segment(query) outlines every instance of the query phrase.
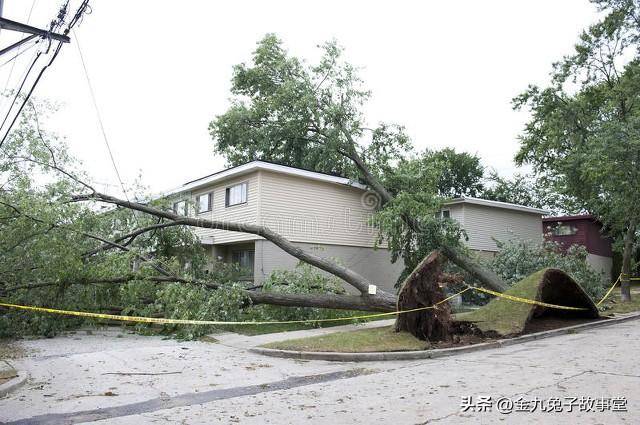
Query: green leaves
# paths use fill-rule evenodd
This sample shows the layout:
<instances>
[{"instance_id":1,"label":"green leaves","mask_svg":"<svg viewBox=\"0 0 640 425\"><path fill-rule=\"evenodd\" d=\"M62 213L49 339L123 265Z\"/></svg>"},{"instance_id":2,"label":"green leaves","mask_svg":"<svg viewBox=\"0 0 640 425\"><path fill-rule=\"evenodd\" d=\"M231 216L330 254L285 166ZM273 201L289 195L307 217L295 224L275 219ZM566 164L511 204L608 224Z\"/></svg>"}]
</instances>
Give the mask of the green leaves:
<instances>
[{"instance_id":1,"label":"green leaves","mask_svg":"<svg viewBox=\"0 0 640 425\"><path fill-rule=\"evenodd\" d=\"M383 123L371 130L366 124L361 109L371 95L363 86L355 68L343 60L341 49L334 40L318 47L323 51L318 63L311 65L289 55L275 35L269 34L258 43L250 65L240 64L235 67L232 82L233 105L223 114L216 117L210 124L209 129L215 144L215 151L225 157L231 166L258 159L301 168L358 179L359 175L350 157L354 151L364 157L375 175L404 155L412 147L402 127Z\"/></svg>"},{"instance_id":2,"label":"green leaves","mask_svg":"<svg viewBox=\"0 0 640 425\"><path fill-rule=\"evenodd\" d=\"M579 207L595 214L615 232L620 232L632 221L638 222L639 214L637 189L640 185L640 133L637 128L640 117L640 59L638 55L638 35L640 31L637 21L639 7L637 1L597 1L598 6L609 12L604 19L588 28L581 36L574 53L564 58L554 66L553 85L543 89L532 86L513 101L515 109L530 108L531 116L520 138L520 150L516 157L518 164L531 164L537 172L543 175L551 188L562 195L576 200Z\"/></svg>"},{"instance_id":3,"label":"green leaves","mask_svg":"<svg viewBox=\"0 0 640 425\"><path fill-rule=\"evenodd\" d=\"M558 268L570 274L591 297L596 300L604 294L605 286L610 282L605 282L603 276L597 272L586 262L587 252L583 246L574 245L564 252L557 243L552 242L522 241L504 241L498 243L500 250L490 262L490 268L495 271L506 283L513 284L535 272L544 268Z\"/></svg>"}]
</instances>

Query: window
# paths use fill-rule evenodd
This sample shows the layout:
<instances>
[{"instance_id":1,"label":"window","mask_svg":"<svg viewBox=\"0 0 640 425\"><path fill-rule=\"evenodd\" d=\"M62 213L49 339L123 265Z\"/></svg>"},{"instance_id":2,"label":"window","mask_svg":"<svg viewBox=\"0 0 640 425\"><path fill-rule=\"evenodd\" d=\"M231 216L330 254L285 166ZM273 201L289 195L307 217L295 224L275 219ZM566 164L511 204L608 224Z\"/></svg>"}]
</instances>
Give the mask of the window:
<instances>
[{"instance_id":1,"label":"window","mask_svg":"<svg viewBox=\"0 0 640 425\"><path fill-rule=\"evenodd\" d=\"M555 227L554 227L552 231L553 235L558 236L570 236L575 235L579 232L578 231L577 227L569 225L564 224L560 224Z\"/></svg>"},{"instance_id":2,"label":"window","mask_svg":"<svg viewBox=\"0 0 640 425\"><path fill-rule=\"evenodd\" d=\"M226 208L227 207L240 204L247 202L247 183L245 182L237 185L226 188L225 201Z\"/></svg>"},{"instance_id":3,"label":"window","mask_svg":"<svg viewBox=\"0 0 640 425\"><path fill-rule=\"evenodd\" d=\"M175 202L173 205L173 211L174 213L179 215L186 216L187 214L187 206L186 201L182 200L182 201Z\"/></svg>"},{"instance_id":4,"label":"window","mask_svg":"<svg viewBox=\"0 0 640 425\"><path fill-rule=\"evenodd\" d=\"M198 213L202 213L211 211L212 207L212 202L213 194L214 193L210 192L209 193L201 194L196 197L196 204Z\"/></svg>"},{"instance_id":5,"label":"window","mask_svg":"<svg viewBox=\"0 0 640 425\"><path fill-rule=\"evenodd\" d=\"M451 218L450 217L450 210L439 210L435 215L436 218L445 219Z\"/></svg>"},{"instance_id":6,"label":"window","mask_svg":"<svg viewBox=\"0 0 640 425\"><path fill-rule=\"evenodd\" d=\"M254 270L254 250L240 250L236 251L233 251L231 260L233 264L238 265L242 271L245 277L252 277Z\"/></svg>"}]
</instances>

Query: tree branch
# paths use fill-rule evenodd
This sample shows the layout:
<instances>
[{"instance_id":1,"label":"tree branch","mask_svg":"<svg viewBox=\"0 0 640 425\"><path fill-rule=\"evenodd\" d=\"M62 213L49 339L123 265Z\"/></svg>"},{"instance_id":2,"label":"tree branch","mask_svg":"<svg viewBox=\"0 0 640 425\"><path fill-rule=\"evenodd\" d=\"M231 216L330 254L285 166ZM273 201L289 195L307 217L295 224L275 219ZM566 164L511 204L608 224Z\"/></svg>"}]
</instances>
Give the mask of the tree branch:
<instances>
[{"instance_id":1,"label":"tree branch","mask_svg":"<svg viewBox=\"0 0 640 425\"><path fill-rule=\"evenodd\" d=\"M293 244L277 233L264 226L188 217L178 215L172 212L162 210L146 205L135 202L123 200L112 196L100 193L73 196L73 201L98 201L105 202L170 220L177 221L183 221L185 225L193 227L231 231L254 234L263 237L272 242L286 252L302 261L328 272L340 278L355 288L363 294L367 294L370 283L367 279L354 271L329 260L310 253Z\"/></svg>"},{"instance_id":2,"label":"tree branch","mask_svg":"<svg viewBox=\"0 0 640 425\"><path fill-rule=\"evenodd\" d=\"M125 241L121 246L127 246L131 244L136 237L150 231L171 227L176 226L185 225L186 223L181 220L155 224L143 228L137 229L132 232L119 237L112 242L119 243ZM83 254L83 257L87 257L92 256L102 251L106 251L115 247L112 243L107 243L93 250L87 252Z\"/></svg>"}]
</instances>

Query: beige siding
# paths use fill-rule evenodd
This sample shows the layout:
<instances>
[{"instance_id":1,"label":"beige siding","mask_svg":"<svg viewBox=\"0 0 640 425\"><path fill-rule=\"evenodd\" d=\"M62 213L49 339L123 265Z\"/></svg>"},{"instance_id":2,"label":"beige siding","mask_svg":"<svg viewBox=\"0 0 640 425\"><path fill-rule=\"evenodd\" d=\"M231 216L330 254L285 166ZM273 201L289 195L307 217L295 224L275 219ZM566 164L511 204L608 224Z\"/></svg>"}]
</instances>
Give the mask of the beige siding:
<instances>
[{"instance_id":1,"label":"beige siding","mask_svg":"<svg viewBox=\"0 0 640 425\"><path fill-rule=\"evenodd\" d=\"M195 204L196 195L207 193L213 190L213 196L212 211L200 214L197 217L247 224L256 224L258 220L259 198L259 172L256 171L243 176L207 187L199 189L191 193L191 202ZM204 243L209 243L222 244L226 243L259 239L259 237L251 234L214 229L204 229L198 228L194 230ZM228 207L225 207L225 188L243 182L248 182L248 188L247 203Z\"/></svg>"},{"instance_id":2,"label":"beige siding","mask_svg":"<svg viewBox=\"0 0 640 425\"><path fill-rule=\"evenodd\" d=\"M469 204L463 206L461 225L466 230L469 238L468 245L471 249L486 251L499 251L494 240L505 241L514 239L525 240L542 240L542 219L540 214Z\"/></svg>"},{"instance_id":3,"label":"beige siding","mask_svg":"<svg viewBox=\"0 0 640 425\"><path fill-rule=\"evenodd\" d=\"M613 263L612 257L606 257L594 254L588 253L586 260L591 267L598 273L602 273L605 284L609 284L613 280L611 274Z\"/></svg>"},{"instance_id":4,"label":"beige siding","mask_svg":"<svg viewBox=\"0 0 640 425\"><path fill-rule=\"evenodd\" d=\"M450 218L455 220L459 222L459 223L463 223L464 219L464 206L461 204L455 204L453 205L445 206L441 209L444 210L449 210L450 214Z\"/></svg>"},{"instance_id":5,"label":"beige siding","mask_svg":"<svg viewBox=\"0 0 640 425\"><path fill-rule=\"evenodd\" d=\"M381 248L377 249L365 247L295 243L305 250L321 257L334 259L363 276L382 289L393 293L397 290L393 287L404 267L401 259L393 264L388 250ZM283 251L271 242L262 240L255 243L255 259L254 276L256 282L261 282L275 270L293 270L299 262L299 260ZM345 288L354 293L358 292L349 285L345 284Z\"/></svg>"},{"instance_id":6,"label":"beige siding","mask_svg":"<svg viewBox=\"0 0 640 425\"><path fill-rule=\"evenodd\" d=\"M262 223L292 241L325 244L372 247L378 231L368 223L374 209L368 208L362 197L366 194L363 190L333 183L323 182L292 176L263 171L261 177L261 213L260 217Z\"/></svg>"}]
</instances>

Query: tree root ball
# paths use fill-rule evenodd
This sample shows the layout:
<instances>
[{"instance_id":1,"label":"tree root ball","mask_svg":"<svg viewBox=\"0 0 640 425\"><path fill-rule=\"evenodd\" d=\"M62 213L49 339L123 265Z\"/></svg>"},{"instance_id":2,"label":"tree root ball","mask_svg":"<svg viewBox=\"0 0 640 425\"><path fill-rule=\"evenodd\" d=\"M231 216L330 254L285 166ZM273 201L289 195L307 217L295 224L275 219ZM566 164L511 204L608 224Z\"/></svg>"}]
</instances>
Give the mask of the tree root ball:
<instances>
[{"instance_id":1,"label":"tree root ball","mask_svg":"<svg viewBox=\"0 0 640 425\"><path fill-rule=\"evenodd\" d=\"M435 251L426 257L412 272L405 280L402 285L398 296L397 307L398 311L403 311L432 306L443 301L446 297L440 283L447 279L442 273L442 268L446 260L439 252ZM427 309L414 312L399 314L396 320L395 331L407 331L419 339L431 341L450 341L452 337L451 308L448 302L444 302L432 309Z\"/></svg>"}]
</instances>

